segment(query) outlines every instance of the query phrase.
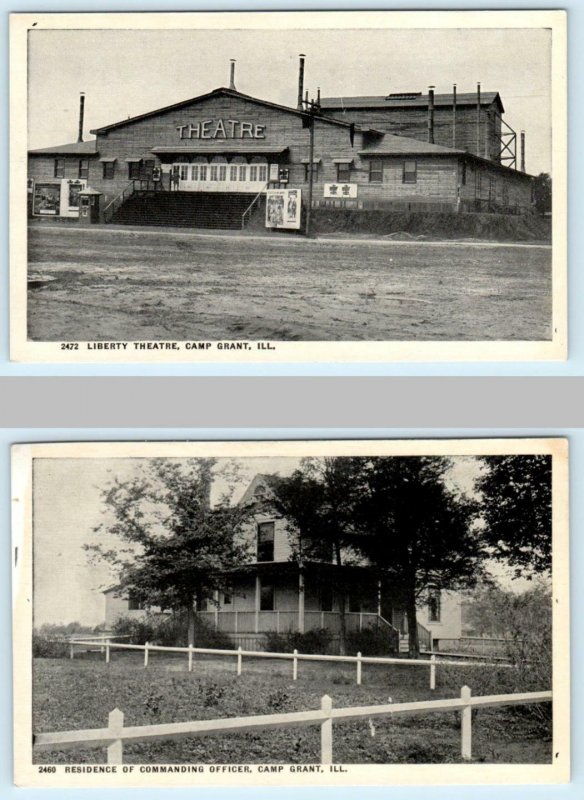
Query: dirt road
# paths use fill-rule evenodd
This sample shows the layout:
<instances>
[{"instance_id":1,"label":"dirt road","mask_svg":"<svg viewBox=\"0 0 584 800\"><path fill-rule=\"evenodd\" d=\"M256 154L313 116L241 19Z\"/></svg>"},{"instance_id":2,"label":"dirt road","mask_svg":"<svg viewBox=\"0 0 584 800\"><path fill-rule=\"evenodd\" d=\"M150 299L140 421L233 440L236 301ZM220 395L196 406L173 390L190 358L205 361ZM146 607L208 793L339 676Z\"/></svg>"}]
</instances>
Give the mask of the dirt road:
<instances>
[{"instance_id":1,"label":"dirt road","mask_svg":"<svg viewBox=\"0 0 584 800\"><path fill-rule=\"evenodd\" d=\"M376 242L368 240L304 241L275 238L184 235L147 231L42 229L32 227L29 232L29 277L43 279L29 290L29 339L40 341L103 340L197 340L350 341L545 340L551 338L551 249L547 247L449 243Z\"/></svg>"}]
</instances>

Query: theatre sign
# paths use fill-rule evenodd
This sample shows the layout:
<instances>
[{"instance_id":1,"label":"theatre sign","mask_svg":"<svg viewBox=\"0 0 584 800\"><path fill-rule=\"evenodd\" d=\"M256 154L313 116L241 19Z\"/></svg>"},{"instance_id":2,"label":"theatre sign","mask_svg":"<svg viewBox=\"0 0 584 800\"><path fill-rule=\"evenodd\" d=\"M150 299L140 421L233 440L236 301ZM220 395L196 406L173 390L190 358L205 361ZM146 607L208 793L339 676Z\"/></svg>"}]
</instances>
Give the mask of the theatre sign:
<instances>
[{"instance_id":1,"label":"theatre sign","mask_svg":"<svg viewBox=\"0 0 584 800\"><path fill-rule=\"evenodd\" d=\"M265 125L231 119L223 120L206 119L195 123L189 123L177 126L180 139L265 139Z\"/></svg>"}]
</instances>

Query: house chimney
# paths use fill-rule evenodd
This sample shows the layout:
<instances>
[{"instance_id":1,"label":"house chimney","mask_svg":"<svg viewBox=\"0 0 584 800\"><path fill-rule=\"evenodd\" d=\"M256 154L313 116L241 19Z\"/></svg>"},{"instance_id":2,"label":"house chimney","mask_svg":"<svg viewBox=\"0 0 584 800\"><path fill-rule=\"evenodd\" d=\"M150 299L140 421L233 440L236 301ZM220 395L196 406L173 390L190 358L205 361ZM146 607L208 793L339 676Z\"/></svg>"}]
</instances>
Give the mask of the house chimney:
<instances>
[{"instance_id":1,"label":"house chimney","mask_svg":"<svg viewBox=\"0 0 584 800\"><path fill-rule=\"evenodd\" d=\"M457 107L456 109L457 101L457 85L453 83L453 91L452 122L452 147L455 148L456 146L456 115Z\"/></svg>"},{"instance_id":2,"label":"house chimney","mask_svg":"<svg viewBox=\"0 0 584 800\"><path fill-rule=\"evenodd\" d=\"M85 93L81 91L80 96L79 117L78 142L79 143L83 142L83 137L84 115Z\"/></svg>"},{"instance_id":3,"label":"house chimney","mask_svg":"<svg viewBox=\"0 0 584 800\"><path fill-rule=\"evenodd\" d=\"M521 149L520 156L520 168L522 172L526 172L525 159L525 131L521 129L520 136Z\"/></svg>"},{"instance_id":4,"label":"house chimney","mask_svg":"<svg viewBox=\"0 0 584 800\"><path fill-rule=\"evenodd\" d=\"M428 126L428 142L434 143L434 86L430 86L428 89L428 118L427 122Z\"/></svg>"},{"instance_id":5,"label":"house chimney","mask_svg":"<svg viewBox=\"0 0 584 800\"><path fill-rule=\"evenodd\" d=\"M236 62L234 59L230 59L230 78L229 89L236 91L235 80L235 66Z\"/></svg>"},{"instance_id":6,"label":"house chimney","mask_svg":"<svg viewBox=\"0 0 584 800\"><path fill-rule=\"evenodd\" d=\"M476 155L480 156L480 129L481 117L480 119L481 111L481 85L479 81L477 84L477 107L476 130Z\"/></svg>"},{"instance_id":7,"label":"house chimney","mask_svg":"<svg viewBox=\"0 0 584 800\"><path fill-rule=\"evenodd\" d=\"M301 111L303 108L303 102L304 80L304 73L305 55L300 53L299 60L299 67L298 88L298 92L297 109Z\"/></svg>"}]
</instances>

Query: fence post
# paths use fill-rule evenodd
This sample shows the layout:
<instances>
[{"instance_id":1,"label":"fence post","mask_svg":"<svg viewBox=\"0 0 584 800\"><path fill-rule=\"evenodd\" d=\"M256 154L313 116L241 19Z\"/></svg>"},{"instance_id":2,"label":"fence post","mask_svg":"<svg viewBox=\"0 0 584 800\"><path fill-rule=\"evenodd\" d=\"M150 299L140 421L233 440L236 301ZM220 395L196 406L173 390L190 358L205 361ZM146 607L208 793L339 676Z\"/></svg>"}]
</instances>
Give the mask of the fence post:
<instances>
[{"instance_id":1,"label":"fence post","mask_svg":"<svg viewBox=\"0 0 584 800\"><path fill-rule=\"evenodd\" d=\"M357 652L357 685L361 685L362 681L362 664L361 660L362 656L361 652Z\"/></svg>"},{"instance_id":2,"label":"fence post","mask_svg":"<svg viewBox=\"0 0 584 800\"><path fill-rule=\"evenodd\" d=\"M293 681L297 680L298 674L298 659L297 657L298 653L297 649L294 649L293 654Z\"/></svg>"},{"instance_id":3,"label":"fence post","mask_svg":"<svg viewBox=\"0 0 584 800\"><path fill-rule=\"evenodd\" d=\"M192 671L193 663L193 648L192 644L189 643L188 648L188 671L190 672Z\"/></svg>"},{"instance_id":4,"label":"fence post","mask_svg":"<svg viewBox=\"0 0 584 800\"><path fill-rule=\"evenodd\" d=\"M145 669L148 665L148 651L149 643L145 641L144 652L144 667Z\"/></svg>"},{"instance_id":5,"label":"fence post","mask_svg":"<svg viewBox=\"0 0 584 800\"><path fill-rule=\"evenodd\" d=\"M237 675L241 677L242 671L242 647L240 646L238 647L237 658Z\"/></svg>"},{"instance_id":6,"label":"fence post","mask_svg":"<svg viewBox=\"0 0 584 800\"><path fill-rule=\"evenodd\" d=\"M461 755L464 760L470 760L472 756L472 707L468 705L461 710ZM469 702L471 698L471 689L467 686L463 686L461 690L461 700Z\"/></svg>"},{"instance_id":7,"label":"fence post","mask_svg":"<svg viewBox=\"0 0 584 800\"><path fill-rule=\"evenodd\" d=\"M110 664L110 640L108 639L106 640L105 651L105 660L106 664Z\"/></svg>"},{"instance_id":8,"label":"fence post","mask_svg":"<svg viewBox=\"0 0 584 800\"><path fill-rule=\"evenodd\" d=\"M430 659L430 689L435 691L436 685L436 658L433 654Z\"/></svg>"},{"instance_id":9,"label":"fence post","mask_svg":"<svg viewBox=\"0 0 584 800\"><path fill-rule=\"evenodd\" d=\"M70 659L74 659L74 647L72 643L70 645Z\"/></svg>"},{"instance_id":10,"label":"fence post","mask_svg":"<svg viewBox=\"0 0 584 800\"><path fill-rule=\"evenodd\" d=\"M121 737L124 725L124 715L122 711L116 708L109 713L108 722L108 733L113 737L117 737L107 748L107 764L123 764L123 741Z\"/></svg>"},{"instance_id":11,"label":"fence post","mask_svg":"<svg viewBox=\"0 0 584 800\"><path fill-rule=\"evenodd\" d=\"M330 696L324 695L321 699L321 710L327 717L321 724L321 764L332 764L332 718L331 714L332 708L332 700Z\"/></svg>"}]
</instances>

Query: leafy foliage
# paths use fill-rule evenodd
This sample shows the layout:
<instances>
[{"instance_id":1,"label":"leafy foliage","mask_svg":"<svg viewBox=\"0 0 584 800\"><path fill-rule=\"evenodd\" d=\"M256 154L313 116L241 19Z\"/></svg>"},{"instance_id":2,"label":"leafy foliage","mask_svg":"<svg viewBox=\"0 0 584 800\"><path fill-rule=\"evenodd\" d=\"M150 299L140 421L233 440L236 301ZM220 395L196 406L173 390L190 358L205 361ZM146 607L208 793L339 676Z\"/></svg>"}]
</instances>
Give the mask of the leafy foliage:
<instances>
[{"instance_id":1,"label":"leafy foliage","mask_svg":"<svg viewBox=\"0 0 584 800\"><path fill-rule=\"evenodd\" d=\"M39 631L33 631L32 640L32 652L33 658L66 658L69 654L69 649L67 644L61 641L56 640Z\"/></svg>"},{"instance_id":2,"label":"leafy foliage","mask_svg":"<svg viewBox=\"0 0 584 800\"><path fill-rule=\"evenodd\" d=\"M149 615L142 619L135 619L123 616L118 618L114 624L112 631L115 636L131 637L123 640L130 643L142 645L147 642L162 646L184 646L188 639L188 615L176 613L171 615ZM194 620L195 638L197 646L221 649L232 649L233 644L222 632L216 631L206 622L195 616Z\"/></svg>"},{"instance_id":3,"label":"leafy foliage","mask_svg":"<svg viewBox=\"0 0 584 800\"><path fill-rule=\"evenodd\" d=\"M361 631L354 631L348 634L347 641L347 652L352 655L360 652L364 655L376 656L391 655L395 653L395 648L392 644L392 641L385 630L372 626L363 628Z\"/></svg>"},{"instance_id":4,"label":"leafy foliage","mask_svg":"<svg viewBox=\"0 0 584 800\"><path fill-rule=\"evenodd\" d=\"M549 174L545 173L539 173L534 180L534 201L537 212L542 215L551 212L552 208L552 180Z\"/></svg>"},{"instance_id":5,"label":"leafy foliage","mask_svg":"<svg viewBox=\"0 0 584 800\"><path fill-rule=\"evenodd\" d=\"M514 567L516 576L530 577L534 572L543 572L551 570L552 538L552 464L550 456L536 455L487 456L484 461L487 468L477 484L483 498L482 509L485 526L482 535L492 550L492 556Z\"/></svg>"},{"instance_id":6,"label":"leafy foliage","mask_svg":"<svg viewBox=\"0 0 584 800\"><path fill-rule=\"evenodd\" d=\"M281 633L269 632L266 636L266 650L270 652L293 652L294 649L301 653L312 654L323 654L328 653L332 640L332 635L330 631L326 629L315 629L304 633L294 632Z\"/></svg>"}]
</instances>

